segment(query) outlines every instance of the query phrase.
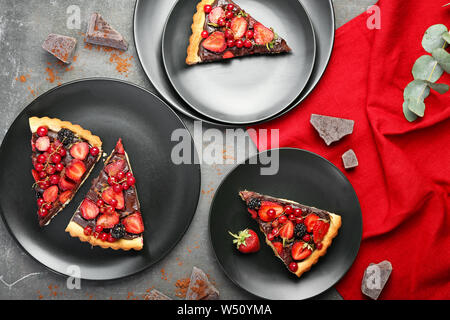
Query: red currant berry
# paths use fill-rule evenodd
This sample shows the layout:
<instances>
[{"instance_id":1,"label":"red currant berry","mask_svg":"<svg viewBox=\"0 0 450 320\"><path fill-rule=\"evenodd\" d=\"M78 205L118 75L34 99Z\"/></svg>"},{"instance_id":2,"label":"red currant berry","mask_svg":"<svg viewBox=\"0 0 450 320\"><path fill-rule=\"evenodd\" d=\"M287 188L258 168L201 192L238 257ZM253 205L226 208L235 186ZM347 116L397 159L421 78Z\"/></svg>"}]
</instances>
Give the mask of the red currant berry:
<instances>
[{"instance_id":1,"label":"red currant berry","mask_svg":"<svg viewBox=\"0 0 450 320\"><path fill-rule=\"evenodd\" d=\"M247 40L244 41L244 46L247 48L251 48L253 45L251 41L247 39Z\"/></svg>"},{"instance_id":2,"label":"red currant berry","mask_svg":"<svg viewBox=\"0 0 450 320\"><path fill-rule=\"evenodd\" d=\"M34 167L35 167L35 169L39 172L43 170L44 169L44 165L40 163L36 163Z\"/></svg>"},{"instance_id":3,"label":"red currant berry","mask_svg":"<svg viewBox=\"0 0 450 320\"><path fill-rule=\"evenodd\" d=\"M283 216L279 217L279 219L278 219L281 224L283 224L287 222L287 218L284 214Z\"/></svg>"},{"instance_id":4,"label":"red currant berry","mask_svg":"<svg viewBox=\"0 0 450 320\"><path fill-rule=\"evenodd\" d=\"M296 208L294 211L294 215L297 217L303 216L302 215L302 210L300 208Z\"/></svg>"},{"instance_id":5,"label":"red currant berry","mask_svg":"<svg viewBox=\"0 0 450 320\"><path fill-rule=\"evenodd\" d=\"M287 205L289 206L286 206L284 210L287 215L294 213L294 211L292 207L293 206Z\"/></svg>"},{"instance_id":6,"label":"red currant berry","mask_svg":"<svg viewBox=\"0 0 450 320\"><path fill-rule=\"evenodd\" d=\"M235 46L235 41L230 39L231 40L227 40L227 46L230 47L230 48Z\"/></svg>"},{"instance_id":7,"label":"red currant berry","mask_svg":"<svg viewBox=\"0 0 450 320\"><path fill-rule=\"evenodd\" d=\"M119 193L122 191L122 185L118 184L115 184L113 187L114 192Z\"/></svg>"},{"instance_id":8,"label":"red currant berry","mask_svg":"<svg viewBox=\"0 0 450 320\"><path fill-rule=\"evenodd\" d=\"M53 205L50 203L46 203L44 206L45 209L49 210L53 208Z\"/></svg>"},{"instance_id":9,"label":"red currant berry","mask_svg":"<svg viewBox=\"0 0 450 320\"><path fill-rule=\"evenodd\" d=\"M39 210L39 216L44 217L48 214L48 210L43 207Z\"/></svg>"},{"instance_id":10,"label":"red currant berry","mask_svg":"<svg viewBox=\"0 0 450 320\"><path fill-rule=\"evenodd\" d=\"M42 179L46 178L47 177L47 173L45 171L41 171L40 173L39 171L39 178Z\"/></svg>"},{"instance_id":11,"label":"red currant berry","mask_svg":"<svg viewBox=\"0 0 450 320\"><path fill-rule=\"evenodd\" d=\"M279 221L278 220L274 220L271 225L272 225L273 228L275 228L279 226Z\"/></svg>"},{"instance_id":12,"label":"red currant berry","mask_svg":"<svg viewBox=\"0 0 450 320\"><path fill-rule=\"evenodd\" d=\"M222 27L226 25L226 21L225 18L222 17L218 19L217 24Z\"/></svg>"},{"instance_id":13,"label":"red currant berry","mask_svg":"<svg viewBox=\"0 0 450 320\"><path fill-rule=\"evenodd\" d=\"M295 224L299 224L303 223L304 219L301 217L297 217L295 221L297 223Z\"/></svg>"},{"instance_id":14,"label":"red currant berry","mask_svg":"<svg viewBox=\"0 0 450 320\"><path fill-rule=\"evenodd\" d=\"M38 207L42 207L40 206L44 205L45 201L44 202L43 198L39 198L37 201L37 202Z\"/></svg>"},{"instance_id":15,"label":"red currant berry","mask_svg":"<svg viewBox=\"0 0 450 320\"><path fill-rule=\"evenodd\" d=\"M48 133L48 128L44 126L40 126L37 130L37 132L36 132L38 136L42 137L47 135Z\"/></svg>"},{"instance_id":16,"label":"red currant berry","mask_svg":"<svg viewBox=\"0 0 450 320\"><path fill-rule=\"evenodd\" d=\"M49 145L51 146L47 149L47 151L49 154L53 154L56 150L54 146L53 145Z\"/></svg>"},{"instance_id":17,"label":"red currant berry","mask_svg":"<svg viewBox=\"0 0 450 320\"><path fill-rule=\"evenodd\" d=\"M50 165L46 168L46 172L50 175L51 175L55 174L56 170L55 166Z\"/></svg>"},{"instance_id":18,"label":"red currant berry","mask_svg":"<svg viewBox=\"0 0 450 320\"><path fill-rule=\"evenodd\" d=\"M107 181L110 186L111 184L111 186L116 184L116 178L114 177L109 177Z\"/></svg>"},{"instance_id":19,"label":"red currant berry","mask_svg":"<svg viewBox=\"0 0 450 320\"><path fill-rule=\"evenodd\" d=\"M90 148L90 154L95 157L96 156L98 155L100 151L98 147L94 147Z\"/></svg>"},{"instance_id":20,"label":"red currant berry","mask_svg":"<svg viewBox=\"0 0 450 320\"><path fill-rule=\"evenodd\" d=\"M225 16L226 19L232 19L234 17L234 13L231 11L226 11Z\"/></svg>"},{"instance_id":21,"label":"red currant berry","mask_svg":"<svg viewBox=\"0 0 450 320\"><path fill-rule=\"evenodd\" d=\"M66 155L67 153L65 149L64 148L60 148L58 152L61 157L67 156Z\"/></svg>"},{"instance_id":22,"label":"red currant berry","mask_svg":"<svg viewBox=\"0 0 450 320\"><path fill-rule=\"evenodd\" d=\"M248 30L246 33L246 38L248 39L252 39L254 36L254 32L252 30Z\"/></svg>"},{"instance_id":23,"label":"red currant berry","mask_svg":"<svg viewBox=\"0 0 450 320\"><path fill-rule=\"evenodd\" d=\"M290 214L289 216L289 220L294 221L296 218L294 214Z\"/></svg>"},{"instance_id":24,"label":"red currant berry","mask_svg":"<svg viewBox=\"0 0 450 320\"><path fill-rule=\"evenodd\" d=\"M118 201L115 199L111 199L110 202L110 204L112 208L116 208L118 204Z\"/></svg>"},{"instance_id":25,"label":"red currant berry","mask_svg":"<svg viewBox=\"0 0 450 320\"><path fill-rule=\"evenodd\" d=\"M244 42L241 40L239 39L235 41L235 44L237 48L242 48L244 46Z\"/></svg>"},{"instance_id":26,"label":"red currant berry","mask_svg":"<svg viewBox=\"0 0 450 320\"><path fill-rule=\"evenodd\" d=\"M130 171L126 173L126 177L128 178L129 177L133 177L133 173Z\"/></svg>"},{"instance_id":27,"label":"red currant berry","mask_svg":"<svg viewBox=\"0 0 450 320\"><path fill-rule=\"evenodd\" d=\"M205 39L208 38L209 34L207 31L203 31L201 34L201 37Z\"/></svg>"},{"instance_id":28,"label":"red currant berry","mask_svg":"<svg viewBox=\"0 0 450 320\"><path fill-rule=\"evenodd\" d=\"M57 164L61 162L61 156L58 154L54 154L53 156L52 154L51 161L56 164Z\"/></svg>"},{"instance_id":29,"label":"red currant berry","mask_svg":"<svg viewBox=\"0 0 450 320\"><path fill-rule=\"evenodd\" d=\"M61 163L57 163L55 167L56 171L60 172L64 169L64 165Z\"/></svg>"},{"instance_id":30,"label":"red currant berry","mask_svg":"<svg viewBox=\"0 0 450 320\"><path fill-rule=\"evenodd\" d=\"M106 241L107 240L109 235L107 233L103 232L100 234L100 238L102 241Z\"/></svg>"},{"instance_id":31,"label":"red currant berry","mask_svg":"<svg viewBox=\"0 0 450 320\"><path fill-rule=\"evenodd\" d=\"M130 186L127 182L123 182L122 184L122 188L123 190L127 190L131 187Z\"/></svg>"},{"instance_id":32,"label":"red currant berry","mask_svg":"<svg viewBox=\"0 0 450 320\"><path fill-rule=\"evenodd\" d=\"M114 207L110 206L111 207L107 207L106 212L106 213L111 214L113 214L115 211Z\"/></svg>"},{"instance_id":33,"label":"red currant berry","mask_svg":"<svg viewBox=\"0 0 450 320\"><path fill-rule=\"evenodd\" d=\"M100 233L101 232L103 231L103 227L101 225L97 225L95 228L95 231Z\"/></svg>"},{"instance_id":34,"label":"red currant berry","mask_svg":"<svg viewBox=\"0 0 450 320\"><path fill-rule=\"evenodd\" d=\"M298 269L298 264L295 262L291 262L289 265L289 270L293 272L296 272Z\"/></svg>"},{"instance_id":35,"label":"red currant berry","mask_svg":"<svg viewBox=\"0 0 450 320\"><path fill-rule=\"evenodd\" d=\"M55 185L59 183L60 177L57 175L52 175L51 177L50 175L49 182L53 185Z\"/></svg>"},{"instance_id":36,"label":"red currant berry","mask_svg":"<svg viewBox=\"0 0 450 320\"><path fill-rule=\"evenodd\" d=\"M99 210L100 213L105 213L106 212L106 208L104 207L100 207Z\"/></svg>"},{"instance_id":37,"label":"red currant berry","mask_svg":"<svg viewBox=\"0 0 450 320\"><path fill-rule=\"evenodd\" d=\"M84 229L84 233L86 236L90 236L92 233L92 227L90 226L86 226Z\"/></svg>"},{"instance_id":38,"label":"red currant berry","mask_svg":"<svg viewBox=\"0 0 450 320\"><path fill-rule=\"evenodd\" d=\"M269 218L274 218L276 215L276 211L273 209L269 209L267 212L267 214Z\"/></svg>"},{"instance_id":39,"label":"red currant berry","mask_svg":"<svg viewBox=\"0 0 450 320\"><path fill-rule=\"evenodd\" d=\"M102 207L104 205L104 201L101 199L100 199L96 201L96 205L99 207Z\"/></svg>"},{"instance_id":40,"label":"red currant berry","mask_svg":"<svg viewBox=\"0 0 450 320\"><path fill-rule=\"evenodd\" d=\"M96 239L97 238L99 237L99 233L98 232L94 232L93 235Z\"/></svg>"},{"instance_id":41,"label":"red currant berry","mask_svg":"<svg viewBox=\"0 0 450 320\"><path fill-rule=\"evenodd\" d=\"M230 29L226 29L225 31L225 35L226 39L230 40L234 39L234 34L232 30Z\"/></svg>"},{"instance_id":42,"label":"red currant berry","mask_svg":"<svg viewBox=\"0 0 450 320\"><path fill-rule=\"evenodd\" d=\"M211 12L212 10L212 6L210 5L205 5L204 8L204 12L207 14Z\"/></svg>"},{"instance_id":43,"label":"red currant berry","mask_svg":"<svg viewBox=\"0 0 450 320\"><path fill-rule=\"evenodd\" d=\"M309 234L307 234L303 236L302 240L306 242L308 242L312 239L311 238Z\"/></svg>"},{"instance_id":44,"label":"red currant berry","mask_svg":"<svg viewBox=\"0 0 450 320\"><path fill-rule=\"evenodd\" d=\"M111 235L109 235L107 240L109 243L113 243L117 240Z\"/></svg>"},{"instance_id":45,"label":"red currant berry","mask_svg":"<svg viewBox=\"0 0 450 320\"><path fill-rule=\"evenodd\" d=\"M270 233L267 235L267 239L270 241L273 241L275 237L274 236L274 235Z\"/></svg>"},{"instance_id":46,"label":"red currant berry","mask_svg":"<svg viewBox=\"0 0 450 320\"><path fill-rule=\"evenodd\" d=\"M42 164L46 162L47 160L47 159L46 155L42 154L37 157L37 162Z\"/></svg>"},{"instance_id":47,"label":"red currant berry","mask_svg":"<svg viewBox=\"0 0 450 320\"><path fill-rule=\"evenodd\" d=\"M128 185L132 186L134 185L136 181L134 177L128 177L127 180Z\"/></svg>"},{"instance_id":48,"label":"red currant berry","mask_svg":"<svg viewBox=\"0 0 450 320\"><path fill-rule=\"evenodd\" d=\"M228 12L229 11L233 11L235 6L232 4L228 4L227 7Z\"/></svg>"},{"instance_id":49,"label":"red currant berry","mask_svg":"<svg viewBox=\"0 0 450 320\"><path fill-rule=\"evenodd\" d=\"M277 228L273 228L271 232L272 233L274 237L278 235L279 231L279 229Z\"/></svg>"},{"instance_id":50,"label":"red currant berry","mask_svg":"<svg viewBox=\"0 0 450 320\"><path fill-rule=\"evenodd\" d=\"M226 26L227 28L231 28L232 24L230 19L229 21L226 22Z\"/></svg>"},{"instance_id":51,"label":"red currant berry","mask_svg":"<svg viewBox=\"0 0 450 320\"><path fill-rule=\"evenodd\" d=\"M317 251L318 250L321 250L323 246L323 244L322 243L318 243L316 246Z\"/></svg>"},{"instance_id":52,"label":"red currant berry","mask_svg":"<svg viewBox=\"0 0 450 320\"><path fill-rule=\"evenodd\" d=\"M123 171L119 171L116 176L117 179L120 180L124 179L125 177L125 173Z\"/></svg>"}]
</instances>

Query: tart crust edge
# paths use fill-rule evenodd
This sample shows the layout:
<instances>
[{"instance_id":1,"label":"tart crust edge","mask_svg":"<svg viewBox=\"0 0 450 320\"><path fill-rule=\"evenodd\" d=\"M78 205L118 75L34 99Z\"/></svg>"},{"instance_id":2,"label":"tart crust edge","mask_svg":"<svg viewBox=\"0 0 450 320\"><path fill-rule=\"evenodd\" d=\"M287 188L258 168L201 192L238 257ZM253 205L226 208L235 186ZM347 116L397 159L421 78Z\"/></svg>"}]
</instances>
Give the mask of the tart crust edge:
<instances>
[{"instance_id":1,"label":"tart crust edge","mask_svg":"<svg viewBox=\"0 0 450 320\"><path fill-rule=\"evenodd\" d=\"M197 12L193 16L193 22L191 26L192 32L189 41L189 45L187 49L187 55L186 62L189 66L201 62L201 60L198 54L200 43L202 39L201 34L203 30L205 21L205 13L203 9L205 5L211 5L215 0L201 0L197 5Z\"/></svg>"}]
</instances>

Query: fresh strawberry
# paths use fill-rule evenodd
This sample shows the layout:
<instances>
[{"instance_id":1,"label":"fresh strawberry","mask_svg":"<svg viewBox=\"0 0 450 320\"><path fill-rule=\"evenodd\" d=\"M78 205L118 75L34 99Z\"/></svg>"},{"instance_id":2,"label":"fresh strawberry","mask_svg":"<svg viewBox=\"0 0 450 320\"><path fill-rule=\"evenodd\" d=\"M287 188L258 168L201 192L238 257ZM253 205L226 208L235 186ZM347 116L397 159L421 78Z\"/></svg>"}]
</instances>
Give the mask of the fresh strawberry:
<instances>
[{"instance_id":1,"label":"fresh strawberry","mask_svg":"<svg viewBox=\"0 0 450 320\"><path fill-rule=\"evenodd\" d=\"M80 181L85 172L86 172L86 168L83 162L77 159L74 159L67 167L65 173L67 177L76 182Z\"/></svg>"},{"instance_id":2,"label":"fresh strawberry","mask_svg":"<svg viewBox=\"0 0 450 320\"><path fill-rule=\"evenodd\" d=\"M53 203L58 197L58 192L59 190L57 186L55 184L44 191L43 196L44 201L47 203Z\"/></svg>"},{"instance_id":3,"label":"fresh strawberry","mask_svg":"<svg viewBox=\"0 0 450 320\"><path fill-rule=\"evenodd\" d=\"M293 244L291 254L293 259L297 261L302 260L306 258L311 255L312 251L312 247L308 244L302 241L298 241Z\"/></svg>"},{"instance_id":4,"label":"fresh strawberry","mask_svg":"<svg viewBox=\"0 0 450 320\"><path fill-rule=\"evenodd\" d=\"M211 11L208 16L210 22L216 24L217 24L219 19L225 15L225 14L224 10L220 7L218 6L211 10Z\"/></svg>"},{"instance_id":5,"label":"fresh strawberry","mask_svg":"<svg viewBox=\"0 0 450 320\"><path fill-rule=\"evenodd\" d=\"M47 151L50 146L50 140L48 136L44 136L42 137L41 137L36 140L36 144L35 144L37 149L42 152Z\"/></svg>"},{"instance_id":6,"label":"fresh strawberry","mask_svg":"<svg viewBox=\"0 0 450 320\"><path fill-rule=\"evenodd\" d=\"M126 165L126 161L122 159L120 159L118 160L113 162L107 165L104 170L110 177L114 177L116 176L118 172L122 171L125 167Z\"/></svg>"},{"instance_id":7,"label":"fresh strawberry","mask_svg":"<svg viewBox=\"0 0 450 320\"><path fill-rule=\"evenodd\" d=\"M294 225L292 221L288 220L279 230L279 234L281 238L289 240L289 239L293 238L294 234Z\"/></svg>"},{"instance_id":8,"label":"fresh strawberry","mask_svg":"<svg viewBox=\"0 0 450 320\"><path fill-rule=\"evenodd\" d=\"M273 220L282 214L284 210L283 206L280 205L276 203L268 201L261 201L261 206L258 212L259 216L263 221L268 222L272 221ZM271 209L275 210L275 216L270 216L266 213Z\"/></svg>"},{"instance_id":9,"label":"fresh strawberry","mask_svg":"<svg viewBox=\"0 0 450 320\"><path fill-rule=\"evenodd\" d=\"M325 236L328 231L330 225L329 223L322 220L317 220L314 225L313 228L313 234L314 242L317 244L321 242Z\"/></svg>"},{"instance_id":10,"label":"fresh strawberry","mask_svg":"<svg viewBox=\"0 0 450 320\"><path fill-rule=\"evenodd\" d=\"M248 208L248 211L251 215L253 219L256 219L257 215L258 215L256 210Z\"/></svg>"},{"instance_id":11,"label":"fresh strawberry","mask_svg":"<svg viewBox=\"0 0 450 320\"><path fill-rule=\"evenodd\" d=\"M31 170L32 174L33 177L36 182L40 180L39 177L39 176L38 172L34 169Z\"/></svg>"},{"instance_id":12,"label":"fresh strawberry","mask_svg":"<svg viewBox=\"0 0 450 320\"><path fill-rule=\"evenodd\" d=\"M85 160L90 150L89 144L85 142L80 142L73 145L70 150L70 153L73 158L80 160Z\"/></svg>"},{"instance_id":13,"label":"fresh strawberry","mask_svg":"<svg viewBox=\"0 0 450 320\"><path fill-rule=\"evenodd\" d=\"M310 234L313 230L314 225L319 218L316 214L309 214L305 219L304 224L306 225L307 229L307 230Z\"/></svg>"},{"instance_id":14,"label":"fresh strawberry","mask_svg":"<svg viewBox=\"0 0 450 320\"><path fill-rule=\"evenodd\" d=\"M60 202L64 204L66 202L69 200L72 194L72 191L68 190L69 191L66 191L60 194L59 199Z\"/></svg>"},{"instance_id":15,"label":"fresh strawberry","mask_svg":"<svg viewBox=\"0 0 450 320\"><path fill-rule=\"evenodd\" d=\"M282 253L283 249L283 244L280 242L272 242L272 244L275 248L278 254L280 255Z\"/></svg>"},{"instance_id":16,"label":"fresh strawberry","mask_svg":"<svg viewBox=\"0 0 450 320\"><path fill-rule=\"evenodd\" d=\"M61 177L58 183L59 188L63 191L69 190L73 190L76 186L76 184L68 180L64 177Z\"/></svg>"},{"instance_id":17,"label":"fresh strawberry","mask_svg":"<svg viewBox=\"0 0 450 320\"><path fill-rule=\"evenodd\" d=\"M124 148L122 142L121 138L120 138L117 143L115 149L116 152L120 154L125 154Z\"/></svg>"},{"instance_id":18,"label":"fresh strawberry","mask_svg":"<svg viewBox=\"0 0 450 320\"><path fill-rule=\"evenodd\" d=\"M217 31L213 33L210 36L202 42L202 44L204 48L213 52L220 53L224 51L227 47L226 41L224 33Z\"/></svg>"},{"instance_id":19,"label":"fresh strawberry","mask_svg":"<svg viewBox=\"0 0 450 320\"><path fill-rule=\"evenodd\" d=\"M265 45L271 42L274 38L274 33L271 29L267 28L263 25L260 23L256 23L254 26L254 38L256 43L260 45Z\"/></svg>"},{"instance_id":20,"label":"fresh strawberry","mask_svg":"<svg viewBox=\"0 0 450 320\"><path fill-rule=\"evenodd\" d=\"M106 203L111 204L112 200L116 200L117 201L117 205L114 207L119 210L120 210L124 208L124 199L123 192L115 193L112 187L108 187L102 194L102 198Z\"/></svg>"},{"instance_id":21,"label":"fresh strawberry","mask_svg":"<svg viewBox=\"0 0 450 320\"><path fill-rule=\"evenodd\" d=\"M233 18L231 22L231 30L233 31L235 40L236 39L239 39L243 37L247 31L248 24L246 19L242 17L236 16L238 17Z\"/></svg>"},{"instance_id":22,"label":"fresh strawberry","mask_svg":"<svg viewBox=\"0 0 450 320\"><path fill-rule=\"evenodd\" d=\"M230 51L228 51L223 54L223 59L227 59L235 57L234 56L234 54Z\"/></svg>"},{"instance_id":23,"label":"fresh strawberry","mask_svg":"<svg viewBox=\"0 0 450 320\"><path fill-rule=\"evenodd\" d=\"M85 199L82 203L80 207L80 210L82 215L84 219L89 220L95 219L98 215L99 213L99 209L94 202L88 199Z\"/></svg>"},{"instance_id":24,"label":"fresh strawberry","mask_svg":"<svg viewBox=\"0 0 450 320\"><path fill-rule=\"evenodd\" d=\"M120 222L119 214L115 212L111 214L110 213L106 213L100 216L97 220L97 226L100 225L104 228L106 229L110 229L114 227L114 226Z\"/></svg>"},{"instance_id":25,"label":"fresh strawberry","mask_svg":"<svg viewBox=\"0 0 450 320\"><path fill-rule=\"evenodd\" d=\"M138 212L135 213L130 215L121 221L124 226L126 231L133 234L139 234L143 232L144 231L144 227L141 214Z\"/></svg>"},{"instance_id":26,"label":"fresh strawberry","mask_svg":"<svg viewBox=\"0 0 450 320\"><path fill-rule=\"evenodd\" d=\"M245 230L239 232L238 235L234 234L229 231L229 234L235 238L232 242L236 244L238 250L243 253L253 253L259 251L260 247L260 242L258 236L253 230L249 229L245 229Z\"/></svg>"}]
</instances>

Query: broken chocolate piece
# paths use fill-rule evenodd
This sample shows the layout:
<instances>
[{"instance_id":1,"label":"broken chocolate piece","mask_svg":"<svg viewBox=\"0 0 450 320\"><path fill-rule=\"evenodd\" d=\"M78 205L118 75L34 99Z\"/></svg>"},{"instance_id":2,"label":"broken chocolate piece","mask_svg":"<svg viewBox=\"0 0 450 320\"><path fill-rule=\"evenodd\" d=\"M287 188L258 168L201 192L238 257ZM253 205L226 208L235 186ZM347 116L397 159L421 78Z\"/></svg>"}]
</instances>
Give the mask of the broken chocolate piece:
<instances>
[{"instance_id":1,"label":"broken chocolate piece","mask_svg":"<svg viewBox=\"0 0 450 320\"><path fill-rule=\"evenodd\" d=\"M73 55L77 42L75 38L52 33L48 35L42 46L42 48L50 53L63 62L67 64L72 62Z\"/></svg>"},{"instance_id":2,"label":"broken chocolate piece","mask_svg":"<svg viewBox=\"0 0 450 320\"><path fill-rule=\"evenodd\" d=\"M342 156L342 158L345 170L346 169L350 169L354 168L358 166L358 160L355 153L351 148L350 150L346 151Z\"/></svg>"},{"instance_id":3,"label":"broken chocolate piece","mask_svg":"<svg viewBox=\"0 0 450 320\"><path fill-rule=\"evenodd\" d=\"M147 296L145 296L144 300L174 300L159 291L155 289L152 289Z\"/></svg>"},{"instance_id":4,"label":"broken chocolate piece","mask_svg":"<svg viewBox=\"0 0 450 320\"><path fill-rule=\"evenodd\" d=\"M354 122L355 121L351 120L334 117L312 114L311 117L310 122L317 131L322 139L323 139L328 146L332 143L341 140L345 136L350 134L353 132Z\"/></svg>"},{"instance_id":5,"label":"broken chocolate piece","mask_svg":"<svg viewBox=\"0 0 450 320\"><path fill-rule=\"evenodd\" d=\"M86 35L85 42L93 44L111 47L122 50L126 51L128 47L128 44L121 34L113 28L111 27L109 23L104 20L100 14L96 13L92 13L88 23L88 27Z\"/></svg>"},{"instance_id":6,"label":"broken chocolate piece","mask_svg":"<svg viewBox=\"0 0 450 320\"><path fill-rule=\"evenodd\" d=\"M393 269L391 263L386 260L377 264L371 263L365 271L361 286L362 292L367 296L375 300L377 300L388 280Z\"/></svg>"},{"instance_id":7,"label":"broken chocolate piece","mask_svg":"<svg viewBox=\"0 0 450 320\"><path fill-rule=\"evenodd\" d=\"M194 266L193 269L190 280L190 284L188 290L186 294L186 300L217 300L219 297L219 292L210 282L206 274L200 269Z\"/></svg>"}]
</instances>

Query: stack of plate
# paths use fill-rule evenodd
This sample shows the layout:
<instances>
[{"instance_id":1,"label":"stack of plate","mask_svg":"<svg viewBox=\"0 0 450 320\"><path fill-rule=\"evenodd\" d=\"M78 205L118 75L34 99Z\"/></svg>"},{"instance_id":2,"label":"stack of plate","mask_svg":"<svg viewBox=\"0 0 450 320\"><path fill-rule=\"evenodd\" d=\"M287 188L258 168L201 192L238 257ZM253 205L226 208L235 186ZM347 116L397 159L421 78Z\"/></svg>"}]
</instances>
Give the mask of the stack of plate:
<instances>
[{"instance_id":1,"label":"stack of plate","mask_svg":"<svg viewBox=\"0 0 450 320\"><path fill-rule=\"evenodd\" d=\"M259 123L276 118L297 106L314 88L326 69L333 48L335 27L333 6L331 0L285 0L281 1L265 0L240 0L236 2L265 25L274 27L279 35L286 40L292 49L292 54L276 56L264 56L235 59L222 63L214 63L192 66L185 65L186 51L191 30L192 18L198 0L156 0L150 1L138 0L135 7L134 24L134 32L137 51L144 70L151 82L165 100L175 109L192 118L218 125L245 125Z\"/></svg>"}]
</instances>

